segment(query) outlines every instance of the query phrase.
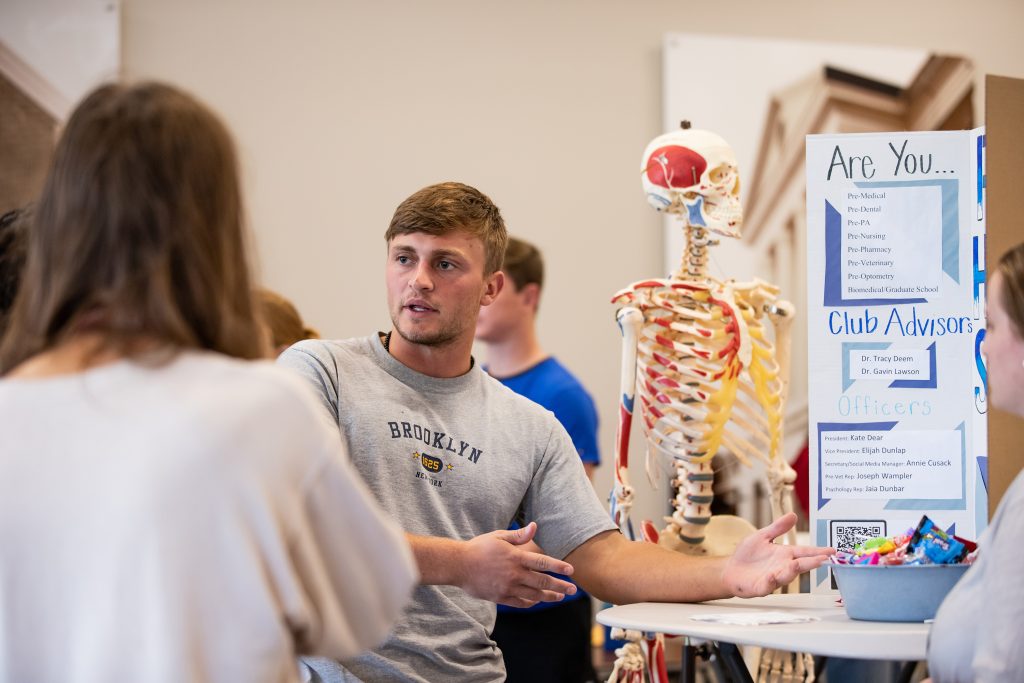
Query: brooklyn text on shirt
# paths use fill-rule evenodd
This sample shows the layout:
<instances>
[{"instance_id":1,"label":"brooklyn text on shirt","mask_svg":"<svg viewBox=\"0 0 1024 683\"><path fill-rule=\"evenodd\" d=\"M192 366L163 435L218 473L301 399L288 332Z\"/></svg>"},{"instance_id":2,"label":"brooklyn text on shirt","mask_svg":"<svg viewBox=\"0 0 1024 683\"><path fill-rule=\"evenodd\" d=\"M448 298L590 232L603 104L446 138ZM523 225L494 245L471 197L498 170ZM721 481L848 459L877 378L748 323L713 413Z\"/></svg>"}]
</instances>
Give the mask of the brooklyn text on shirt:
<instances>
[{"instance_id":1,"label":"brooklyn text on shirt","mask_svg":"<svg viewBox=\"0 0 1024 683\"><path fill-rule=\"evenodd\" d=\"M456 439L442 431L404 421L387 421L392 439L409 439L414 441L421 442L431 448L456 454L470 462L476 464L483 451L460 439Z\"/></svg>"}]
</instances>

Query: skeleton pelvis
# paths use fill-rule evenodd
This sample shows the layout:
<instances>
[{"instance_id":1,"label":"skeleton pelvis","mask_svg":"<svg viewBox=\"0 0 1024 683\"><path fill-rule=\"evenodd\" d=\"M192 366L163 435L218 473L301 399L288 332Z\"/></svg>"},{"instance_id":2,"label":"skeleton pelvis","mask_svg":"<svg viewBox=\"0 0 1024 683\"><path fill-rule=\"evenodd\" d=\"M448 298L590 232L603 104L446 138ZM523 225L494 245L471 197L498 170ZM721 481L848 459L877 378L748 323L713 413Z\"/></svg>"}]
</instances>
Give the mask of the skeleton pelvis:
<instances>
[{"instance_id":1,"label":"skeleton pelvis","mask_svg":"<svg viewBox=\"0 0 1024 683\"><path fill-rule=\"evenodd\" d=\"M715 515L710 517L706 530L704 542L698 545L686 543L680 538L678 527L668 518L669 524L661 533L658 540L658 544L674 551L690 555L719 556L731 555L739 543L745 538L756 531L755 527L745 519L732 515Z\"/></svg>"}]
</instances>

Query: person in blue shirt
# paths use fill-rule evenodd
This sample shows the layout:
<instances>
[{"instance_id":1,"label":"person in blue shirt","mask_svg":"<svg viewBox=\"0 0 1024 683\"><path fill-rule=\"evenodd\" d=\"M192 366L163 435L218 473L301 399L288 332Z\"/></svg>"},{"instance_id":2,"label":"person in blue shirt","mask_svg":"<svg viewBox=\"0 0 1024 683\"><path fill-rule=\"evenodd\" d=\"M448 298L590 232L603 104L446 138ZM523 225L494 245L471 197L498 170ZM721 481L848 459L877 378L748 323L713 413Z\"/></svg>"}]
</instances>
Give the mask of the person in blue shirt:
<instances>
[{"instance_id":1,"label":"person in blue shirt","mask_svg":"<svg viewBox=\"0 0 1024 683\"><path fill-rule=\"evenodd\" d=\"M535 324L543 284L544 266L540 251L532 244L510 237L502 268L506 278L506 287L492 304L481 308L476 329L476 338L486 345L488 373L511 389L553 412L570 436L589 478L600 462L597 440L598 417L592 398L573 374L543 349L539 342ZM590 638L592 623L591 602L587 592L581 589L559 602L542 602L530 608L521 609L499 605L496 624L492 636L502 652L509 681L576 683L597 680L592 661Z\"/></svg>"}]
</instances>

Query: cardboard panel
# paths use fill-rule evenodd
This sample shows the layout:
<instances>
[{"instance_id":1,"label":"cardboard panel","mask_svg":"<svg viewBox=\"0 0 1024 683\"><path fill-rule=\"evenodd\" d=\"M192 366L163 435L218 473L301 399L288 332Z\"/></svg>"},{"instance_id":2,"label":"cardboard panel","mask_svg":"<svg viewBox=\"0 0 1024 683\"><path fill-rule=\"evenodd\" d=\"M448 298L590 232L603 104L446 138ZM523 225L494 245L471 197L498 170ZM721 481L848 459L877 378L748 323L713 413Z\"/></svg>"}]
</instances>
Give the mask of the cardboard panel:
<instances>
[{"instance_id":1,"label":"cardboard panel","mask_svg":"<svg viewBox=\"0 0 1024 683\"><path fill-rule=\"evenodd\" d=\"M52 154L56 131L56 121L4 76L0 74L0 163L0 213L21 207L35 200L39 195Z\"/></svg>"},{"instance_id":2,"label":"cardboard panel","mask_svg":"<svg viewBox=\"0 0 1024 683\"><path fill-rule=\"evenodd\" d=\"M1024 240L1024 193L1020 189L1021 175L1024 170L1024 137L1021 133L1021 123L1024 119L1024 80L998 76L986 76L986 205L987 215L986 268L990 273L1004 251ZM991 518L1007 488L1024 466L1024 420L994 409L989 406L989 513Z\"/></svg>"}]
</instances>

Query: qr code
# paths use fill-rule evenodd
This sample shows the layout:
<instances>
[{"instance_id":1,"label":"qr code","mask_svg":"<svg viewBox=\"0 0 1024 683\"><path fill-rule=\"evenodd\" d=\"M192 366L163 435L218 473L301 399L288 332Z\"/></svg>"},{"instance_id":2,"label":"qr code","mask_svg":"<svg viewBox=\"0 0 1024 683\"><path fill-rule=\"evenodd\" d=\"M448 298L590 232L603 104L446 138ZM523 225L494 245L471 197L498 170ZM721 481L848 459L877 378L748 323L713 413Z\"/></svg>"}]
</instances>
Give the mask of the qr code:
<instances>
[{"instance_id":1,"label":"qr code","mask_svg":"<svg viewBox=\"0 0 1024 683\"><path fill-rule=\"evenodd\" d=\"M830 545L840 551L852 552L855 546L864 541L872 538L886 535L886 520L832 520L830 524Z\"/></svg>"}]
</instances>

